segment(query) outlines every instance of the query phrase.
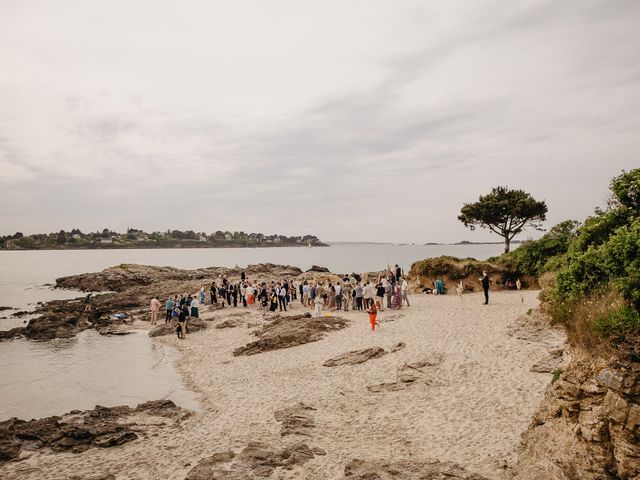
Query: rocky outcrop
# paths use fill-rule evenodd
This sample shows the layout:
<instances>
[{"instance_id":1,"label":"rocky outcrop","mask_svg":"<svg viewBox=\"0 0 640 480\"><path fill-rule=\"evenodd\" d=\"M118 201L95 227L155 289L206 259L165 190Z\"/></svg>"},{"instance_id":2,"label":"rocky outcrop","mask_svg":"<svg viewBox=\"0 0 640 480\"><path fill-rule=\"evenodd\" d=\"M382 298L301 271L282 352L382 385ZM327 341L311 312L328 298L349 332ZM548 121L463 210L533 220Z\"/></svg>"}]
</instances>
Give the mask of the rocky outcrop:
<instances>
[{"instance_id":1,"label":"rocky outcrop","mask_svg":"<svg viewBox=\"0 0 640 480\"><path fill-rule=\"evenodd\" d=\"M366 361L383 356L388 353L383 348L379 347L374 347L370 348L343 353L337 356L324 362L322 366L329 367L333 367L345 365L354 365L366 362Z\"/></svg>"},{"instance_id":2,"label":"rocky outcrop","mask_svg":"<svg viewBox=\"0 0 640 480\"><path fill-rule=\"evenodd\" d=\"M587 480L640 478L640 364L636 363L598 359L574 359L547 390L543 401L526 432L517 453L513 470L515 478L538 480L551 478L562 480L582 479Z\"/></svg>"},{"instance_id":3,"label":"rocky outcrop","mask_svg":"<svg viewBox=\"0 0 640 480\"><path fill-rule=\"evenodd\" d=\"M287 278L294 277L302 273L298 267L268 264L250 265L244 269L238 268L212 267L189 270L167 267L150 266L133 264L123 264L95 273L88 273L64 277L56 279L56 287L83 291L102 292L108 291L123 292L132 288L170 282L210 282L220 276L235 277L239 278L243 270L246 276L253 279L265 277L274 277Z\"/></svg>"},{"instance_id":4,"label":"rocky outcrop","mask_svg":"<svg viewBox=\"0 0 640 480\"><path fill-rule=\"evenodd\" d=\"M487 480L478 474L470 473L458 465L450 462L441 462L436 460L429 462L407 461L390 462L374 461L367 461L360 459L353 459L345 467L343 480L371 480L394 479L429 480Z\"/></svg>"},{"instance_id":5,"label":"rocky outcrop","mask_svg":"<svg viewBox=\"0 0 640 480\"><path fill-rule=\"evenodd\" d=\"M212 480L220 478L227 480L245 480L269 477L280 467L289 470L306 463L317 455L326 455L323 450L316 448L310 448L306 443L298 443L283 449L278 449L261 442L249 442L245 448L237 454L231 451L218 452L201 460L188 473L185 480Z\"/></svg>"},{"instance_id":6,"label":"rocky outcrop","mask_svg":"<svg viewBox=\"0 0 640 480\"><path fill-rule=\"evenodd\" d=\"M235 350L233 356L248 355L254 355L259 353L291 347L320 340L329 332L345 328L350 323L346 320L338 317L315 318L304 315L294 315L290 316L276 316L266 325L253 332L259 339Z\"/></svg>"},{"instance_id":7,"label":"rocky outcrop","mask_svg":"<svg viewBox=\"0 0 640 480\"><path fill-rule=\"evenodd\" d=\"M86 313L83 299L53 301L38 305L35 311L36 318L30 320L27 326L0 333L0 340L22 337L32 340L48 340L56 338L69 338L88 328L95 328L100 332L110 334L124 332L125 328L111 328L112 325L124 325L121 321L111 316L116 313L125 313L133 317L149 320L149 301L155 296L161 299L186 292L193 294L203 286L207 287L223 274L232 281L239 281L243 269L215 267L192 270L186 270L167 267L122 264L99 272L63 277L56 280L56 288L70 288L84 291L107 292L92 296L92 310ZM295 267L270 264L261 264L248 266L244 271L249 278L255 281L289 278L299 276L303 272ZM208 305L209 309L217 307Z\"/></svg>"},{"instance_id":8,"label":"rocky outcrop","mask_svg":"<svg viewBox=\"0 0 640 480\"><path fill-rule=\"evenodd\" d=\"M106 448L116 446L137 439L138 435L133 429L136 423L122 423L123 420L129 420L132 415L137 414L166 417L184 416L189 415L169 400L160 400L142 403L134 409L127 406L114 407L110 408L99 406L87 411L73 411L61 417L56 416L27 421L14 418L0 423L0 462L19 460L24 452L47 448L55 452L68 452L78 453L93 448Z\"/></svg>"}]
</instances>

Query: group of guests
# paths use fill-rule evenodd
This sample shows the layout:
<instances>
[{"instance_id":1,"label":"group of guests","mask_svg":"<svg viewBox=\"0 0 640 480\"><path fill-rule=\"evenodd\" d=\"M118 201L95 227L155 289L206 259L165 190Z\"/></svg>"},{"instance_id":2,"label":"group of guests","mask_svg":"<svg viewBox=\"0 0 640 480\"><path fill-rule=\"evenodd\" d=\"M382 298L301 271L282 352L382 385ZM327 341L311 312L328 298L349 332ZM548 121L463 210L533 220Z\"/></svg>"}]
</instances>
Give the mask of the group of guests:
<instances>
[{"instance_id":1,"label":"group of guests","mask_svg":"<svg viewBox=\"0 0 640 480\"><path fill-rule=\"evenodd\" d=\"M350 310L365 311L390 309L399 310L403 305L410 306L408 296L408 283L402 274L402 270L396 265L394 269L388 269L379 275L375 282L363 279L359 274L346 275L338 282L309 281L305 280L299 283L292 279L267 282L254 282L248 279L243 270L239 282L234 283L225 276L221 276L210 285L208 293L210 304L220 307L241 305L270 311L287 311L298 298L303 306L314 310L315 317L322 317L323 311ZM174 295L165 301L165 324L175 318L178 322L177 333L179 338L186 338L188 321L199 316L200 305L206 305L207 293L203 285L195 294ZM162 305L156 296L151 301L151 325L157 325L160 309Z\"/></svg>"},{"instance_id":2,"label":"group of guests","mask_svg":"<svg viewBox=\"0 0 640 480\"><path fill-rule=\"evenodd\" d=\"M203 287L195 294L191 295L186 293L181 296L175 295L167 299L165 303L165 323L169 322L173 319L177 320L178 324L176 331L179 338L185 338L187 333L187 321L193 318L199 318L199 306L205 302L205 293ZM161 306L157 296L150 301L151 319L151 325L156 325L158 322L159 313Z\"/></svg>"},{"instance_id":3,"label":"group of guests","mask_svg":"<svg viewBox=\"0 0 640 480\"><path fill-rule=\"evenodd\" d=\"M334 285L331 281L326 283L322 282L317 283L304 281L300 286L300 294L301 304L313 309L316 317L322 316L323 310L331 311L340 310L368 310L373 304L381 312L386 308L396 310L402 308L403 304L410 306L408 296L408 282L404 277L400 276L381 274L375 282L369 281L364 281L360 278L345 277Z\"/></svg>"}]
</instances>

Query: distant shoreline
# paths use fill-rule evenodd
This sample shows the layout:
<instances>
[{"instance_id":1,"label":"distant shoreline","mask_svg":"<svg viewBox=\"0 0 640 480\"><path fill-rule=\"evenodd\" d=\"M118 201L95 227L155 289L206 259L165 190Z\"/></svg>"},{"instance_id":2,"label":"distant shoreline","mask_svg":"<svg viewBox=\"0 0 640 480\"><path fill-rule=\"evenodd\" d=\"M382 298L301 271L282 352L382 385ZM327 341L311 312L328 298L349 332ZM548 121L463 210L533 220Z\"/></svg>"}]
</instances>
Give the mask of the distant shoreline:
<instances>
[{"instance_id":1,"label":"distant shoreline","mask_svg":"<svg viewBox=\"0 0 640 480\"><path fill-rule=\"evenodd\" d=\"M218 246L204 245L200 246L196 245L181 246L183 245L169 246L139 246L141 245L127 246L115 245L111 246L89 247L63 248L9 248L0 248L0 252L31 251L84 251L107 250L159 250L182 249L186 250L191 249L224 249L239 248L250 249L254 248L263 249L292 248L305 248L328 247L332 245L324 244L310 246L302 245L255 245L251 246L231 245Z\"/></svg>"}]
</instances>

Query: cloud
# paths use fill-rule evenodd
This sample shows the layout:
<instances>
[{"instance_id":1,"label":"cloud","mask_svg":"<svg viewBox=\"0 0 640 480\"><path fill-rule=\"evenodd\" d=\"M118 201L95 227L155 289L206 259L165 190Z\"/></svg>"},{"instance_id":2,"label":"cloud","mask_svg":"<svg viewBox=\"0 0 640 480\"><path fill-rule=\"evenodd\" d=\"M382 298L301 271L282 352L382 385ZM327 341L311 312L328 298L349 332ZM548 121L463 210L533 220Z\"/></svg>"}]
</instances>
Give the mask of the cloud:
<instances>
[{"instance_id":1,"label":"cloud","mask_svg":"<svg viewBox=\"0 0 640 480\"><path fill-rule=\"evenodd\" d=\"M419 241L472 238L455 219L459 207L499 183L523 188L549 201L551 222L586 216L606 191L609 178L637 163L640 91L640 49L633 40L640 12L637 1L530 1L507 4L493 0L472 3L309 2L314 22L295 4L240 2L222 12L212 3L189 2L181 12L158 7L151 23L142 5L131 10L123 23L119 2L100 7L101 24L89 30L90 14L81 3L64 14L46 8L4 7L0 28L0 63L9 74L0 84L0 159L4 233L77 227L88 229L137 225L146 229L187 228L207 231L225 229L287 233L314 233L325 239ZM186 10L199 15L191 22L182 22Z\"/></svg>"}]
</instances>

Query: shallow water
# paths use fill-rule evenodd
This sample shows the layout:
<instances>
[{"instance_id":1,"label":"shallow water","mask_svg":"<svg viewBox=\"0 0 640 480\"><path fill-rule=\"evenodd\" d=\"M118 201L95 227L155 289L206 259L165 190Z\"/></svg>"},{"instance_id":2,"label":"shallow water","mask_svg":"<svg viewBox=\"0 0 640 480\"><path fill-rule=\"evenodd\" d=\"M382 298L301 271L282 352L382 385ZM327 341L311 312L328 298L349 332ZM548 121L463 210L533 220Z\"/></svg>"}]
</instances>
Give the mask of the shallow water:
<instances>
[{"instance_id":1,"label":"shallow water","mask_svg":"<svg viewBox=\"0 0 640 480\"><path fill-rule=\"evenodd\" d=\"M0 356L3 366L3 373L0 377L0 421L14 416L26 419L62 414L74 409L91 409L97 404L105 406L128 405L133 406L151 399L169 399L186 408L197 409L198 405L194 395L184 387L172 364L172 357L178 353L153 343L145 331L118 337L106 337L88 329L72 339L59 339L47 342L32 342L20 340L0 343Z\"/></svg>"}]
</instances>

